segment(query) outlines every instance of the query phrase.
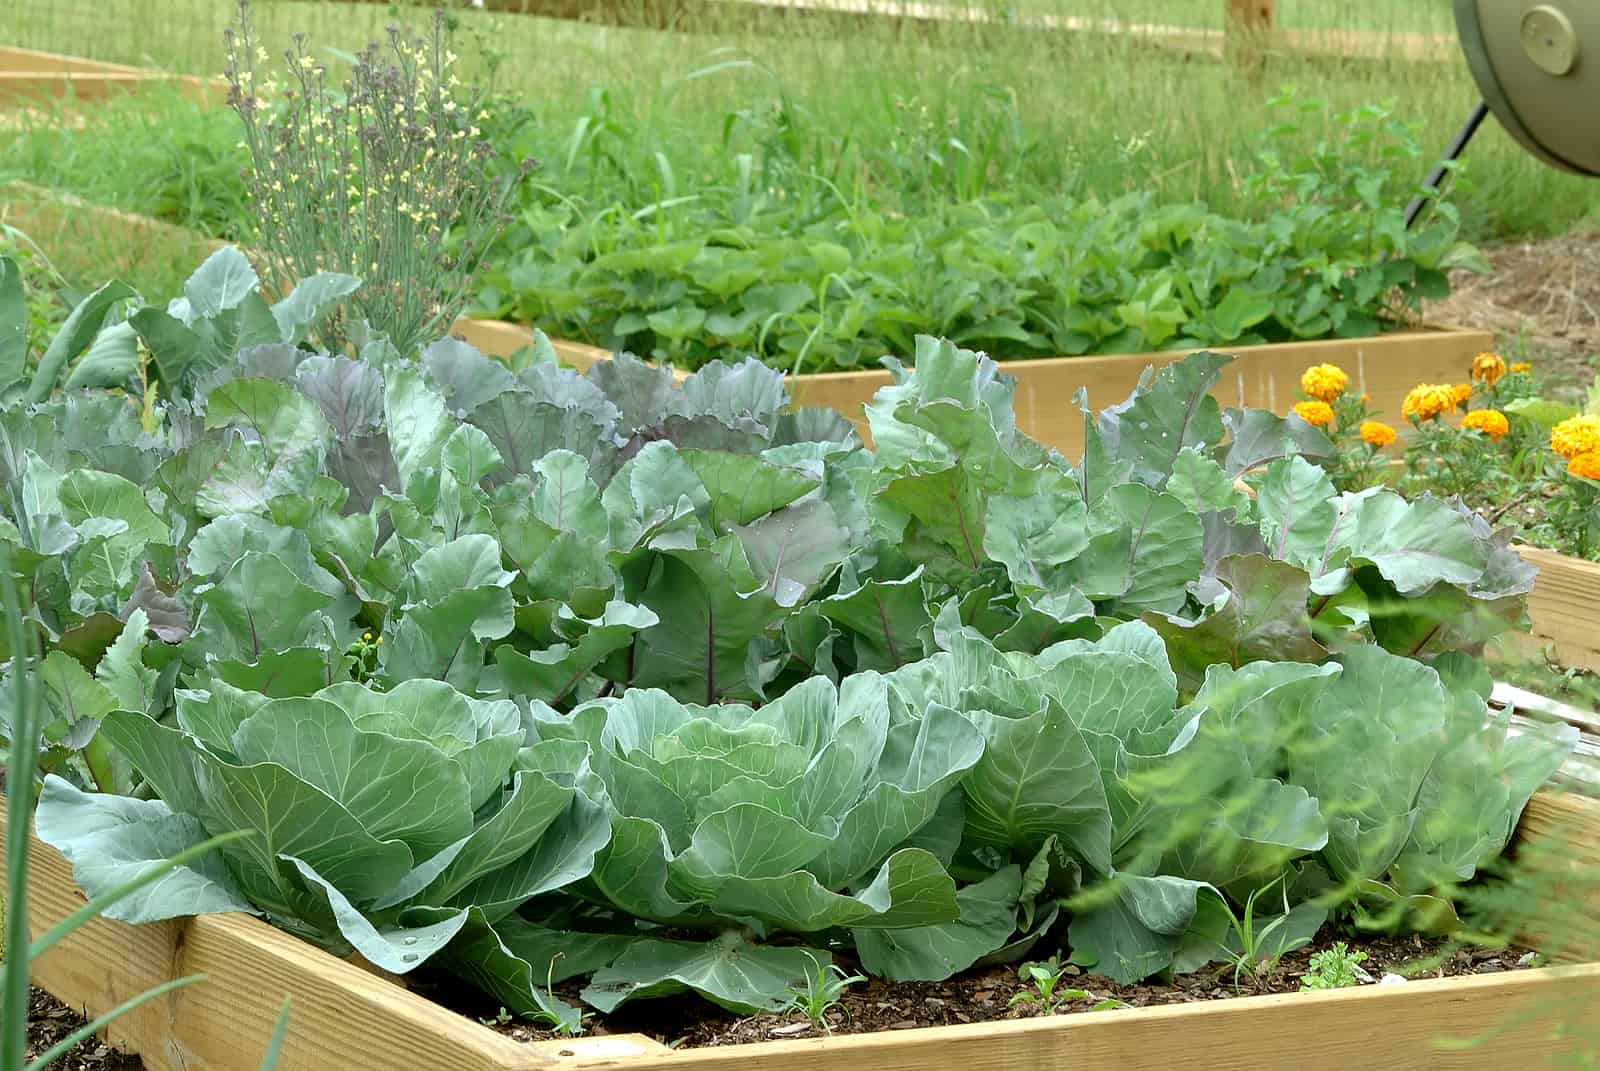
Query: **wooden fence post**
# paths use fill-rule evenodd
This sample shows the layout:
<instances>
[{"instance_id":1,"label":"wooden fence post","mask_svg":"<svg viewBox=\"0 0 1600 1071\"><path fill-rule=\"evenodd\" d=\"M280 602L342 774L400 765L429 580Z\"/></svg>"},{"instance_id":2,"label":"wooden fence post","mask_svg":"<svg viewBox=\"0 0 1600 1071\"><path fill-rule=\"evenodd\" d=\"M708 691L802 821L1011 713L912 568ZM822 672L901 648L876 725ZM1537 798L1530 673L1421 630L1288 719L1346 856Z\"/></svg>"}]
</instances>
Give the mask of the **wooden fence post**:
<instances>
[{"instance_id":1,"label":"wooden fence post","mask_svg":"<svg viewBox=\"0 0 1600 1071\"><path fill-rule=\"evenodd\" d=\"M1225 53L1242 67L1252 72L1259 68L1263 42L1276 27L1276 0L1225 0Z\"/></svg>"}]
</instances>

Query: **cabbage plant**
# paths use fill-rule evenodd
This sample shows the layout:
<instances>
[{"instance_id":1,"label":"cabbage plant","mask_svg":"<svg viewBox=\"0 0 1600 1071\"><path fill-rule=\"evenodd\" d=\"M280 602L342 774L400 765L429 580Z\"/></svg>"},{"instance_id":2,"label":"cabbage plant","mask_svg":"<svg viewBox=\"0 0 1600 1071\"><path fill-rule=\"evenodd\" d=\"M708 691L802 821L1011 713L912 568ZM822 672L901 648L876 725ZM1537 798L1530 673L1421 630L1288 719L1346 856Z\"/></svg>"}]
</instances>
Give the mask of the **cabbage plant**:
<instances>
[{"instance_id":1,"label":"cabbage plant","mask_svg":"<svg viewBox=\"0 0 1600 1071\"><path fill-rule=\"evenodd\" d=\"M586 768L580 750L526 741L515 703L471 699L438 681L412 680L384 693L350 681L301 697L271 699L217 682L209 692L179 692L175 727L164 726L142 712L113 711L100 729L160 795L157 801L83 792L57 776L46 780L37 822L38 835L72 861L78 884L93 896L206 837L234 831L253 833L108 909L109 917L139 923L215 911L248 911L339 953L353 950L383 970L402 975L426 963L474 917L497 919L531 898L587 876L609 834L604 810L579 787Z\"/></svg>"},{"instance_id":2,"label":"cabbage plant","mask_svg":"<svg viewBox=\"0 0 1600 1071\"><path fill-rule=\"evenodd\" d=\"M581 741L589 747L613 835L575 894L605 908L616 924L593 962L560 965L564 974L599 967L582 998L608 1011L631 997L687 987L736 1010L777 1009L806 962L803 949L747 946L739 934L823 936L831 932L880 933L957 921L961 914L957 883L946 869L960 824L958 783L983 755L983 737L968 718L945 706L915 707L892 701L887 678L869 671L835 684L816 676L764 706L683 704L660 690L640 689L580 706L568 717L535 706L532 735L545 742ZM699 942L627 935L635 918L707 937ZM534 940L528 970L517 974L545 979L550 953ZM502 997L525 1004L528 996L512 990Z\"/></svg>"}]
</instances>

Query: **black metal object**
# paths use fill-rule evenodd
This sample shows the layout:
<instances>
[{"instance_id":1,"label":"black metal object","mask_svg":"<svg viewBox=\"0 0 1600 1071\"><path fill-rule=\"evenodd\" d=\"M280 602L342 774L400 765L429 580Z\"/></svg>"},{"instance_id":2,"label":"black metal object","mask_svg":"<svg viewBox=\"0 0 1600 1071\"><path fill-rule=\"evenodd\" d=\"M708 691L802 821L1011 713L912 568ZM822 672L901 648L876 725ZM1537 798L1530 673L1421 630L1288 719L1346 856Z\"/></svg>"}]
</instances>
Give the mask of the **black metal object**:
<instances>
[{"instance_id":1,"label":"black metal object","mask_svg":"<svg viewBox=\"0 0 1600 1071\"><path fill-rule=\"evenodd\" d=\"M1421 214L1432 195L1437 195L1449 171L1451 165L1457 161L1490 113L1490 107L1487 101L1480 101L1425 184L1425 193L1418 196L1407 206L1404 219L1405 229L1409 230Z\"/></svg>"}]
</instances>

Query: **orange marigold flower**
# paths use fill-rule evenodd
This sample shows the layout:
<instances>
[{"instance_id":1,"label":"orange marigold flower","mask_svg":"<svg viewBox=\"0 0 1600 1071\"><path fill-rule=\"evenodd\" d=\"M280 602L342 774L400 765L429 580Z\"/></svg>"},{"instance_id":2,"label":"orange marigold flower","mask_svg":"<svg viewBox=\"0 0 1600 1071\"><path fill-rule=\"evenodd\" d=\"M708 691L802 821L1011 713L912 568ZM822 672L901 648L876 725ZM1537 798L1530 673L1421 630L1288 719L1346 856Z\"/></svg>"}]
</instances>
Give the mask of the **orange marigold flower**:
<instances>
[{"instance_id":1,"label":"orange marigold flower","mask_svg":"<svg viewBox=\"0 0 1600 1071\"><path fill-rule=\"evenodd\" d=\"M1448 385L1420 384L1408 393L1402 404L1402 415L1409 419L1414 417L1420 420L1433 419L1456 406L1454 389Z\"/></svg>"},{"instance_id":2,"label":"orange marigold flower","mask_svg":"<svg viewBox=\"0 0 1600 1071\"><path fill-rule=\"evenodd\" d=\"M1330 426L1334 419L1334 413L1330 405L1322 401L1308 401L1298 403L1293 406L1293 411L1309 424L1324 427Z\"/></svg>"},{"instance_id":3,"label":"orange marigold flower","mask_svg":"<svg viewBox=\"0 0 1600 1071\"><path fill-rule=\"evenodd\" d=\"M1302 375L1301 384L1302 390L1311 398L1324 403L1331 403L1345 391L1349 383L1349 377L1342 369L1335 365L1325 363L1308 368Z\"/></svg>"},{"instance_id":4,"label":"orange marigold flower","mask_svg":"<svg viewBox=\"0 0 1600 1071\"><path fill-rule=\"evenodd\" d=\"M1514 362L1509 367L1509 371L1513 373L1523 373L1532 371L1533 365L1527 362Z\"/></svg>"},{"instance_id":5,"label":"orange marigold flower","mask_svg":"<svg viewBox=\"0 0 1600 1071\"><path fill-rule=\"evenodd\" d=\"M1450 387L1452 404L1456 408L1464 408L1470 401L1473 389L1470 383L1465 384L1457 384Z\"/></svg>"},{"instance_id":6,"label":"orange marigold flower","mask_svg":"<svg viewBox=\"0 0 1600 1071\"><path fill-rule=\"evenodd\" d=\"M1559 456L1570 461L1580 455L1600 453L1600 415L1580 415L1558 423L1551 431L1551 447Z\"/></svg>"},{"instance_id":7,"label":"orange marigold flower","mask_svg":"<svg viewBox=\"0 0 1600 1071\"><path fill-rule=\"evenodd\" d=\"M1600 480L1600 452L1588 452L1573 457L1568 464L1568 471L1571 475L1592 480Z\"/></svg>"},{"instance_id":8,"label":"orange marigold flower","mask_svg":"<svg viewBox=\"0 0 1600 1071\"><path fill-rule=\"evenodd\" d=\"M1471 368L1471 379L1492 384L1507 373L1507 364L1502 357L1494 353L1485 352L1479 354L1474 358Z\"/></svg>"},{"instance_id":9,"label":"orange marigold flower","mask_svg":"<svg viewBox=\"0 0 1600 1071\"><path fill-rule=\"evenodd\" d=\"M1505 415L1498 410L1490 409L1482 409L1467 413L1462 421L1462 427L1481 432L1494 441L1498 441L1509 432L1509 422Z\"/></svg>"},{"instance_id":10,"label":"orange marigold flower","mask_svg":"<svg viewBox=\"0 0 1600 1071\"><path fill-rule=\"evenodd\" d=\"M1391 444L1395 441L1397 434L1394 428L1384 423L1370 420L1362 423L1360 427L1360 435L1364 442L1377 449L1381 449Z\"/></svg>"}]
</instances>

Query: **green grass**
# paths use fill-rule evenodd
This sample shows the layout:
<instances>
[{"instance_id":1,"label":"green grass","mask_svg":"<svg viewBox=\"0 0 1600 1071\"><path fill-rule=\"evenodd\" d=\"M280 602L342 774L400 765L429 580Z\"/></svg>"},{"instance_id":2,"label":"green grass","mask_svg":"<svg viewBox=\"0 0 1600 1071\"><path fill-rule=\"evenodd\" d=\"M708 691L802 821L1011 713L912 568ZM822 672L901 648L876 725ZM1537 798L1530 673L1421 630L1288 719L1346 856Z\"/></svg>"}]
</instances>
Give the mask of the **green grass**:
<instances>
[{"instance_id":1,"label":"green grass","mask_svg":"<svg viewBox=\"0 0 1600 1071\"><path fill-rule=\"evenodd\" d=\"M1464 66L1275 61L1254 84L1224 65L1178 58L1091 35L937 34L903 37L861 31L841 38L803 29L708 27L696 34L616 29L528 17L464 12L463 51L469 65L498 61L495 82L527 100L546 140L530 148L547 161L560 155L564 137L586 116L620 133L610 150L620 173L654 170L659 151L685 186L695 183L696 162L745 150L776 114L802 166L818 174L849 170L847 186L892 210L912 210L923 191L945 198L1033 190L1106 197L1148 188L1167 200L1202 199L1221 212L1249 211L1241 190L1264 132L1273 121L1265 102L1285 82L1341 108L1392 98L1418 124L1423 145L1444 147L1477 98ZM15 0L0 41L209 75L223 66L221 34L233 5L220 0ZM1600 216L1600 185L1545 169L1492 125L1473 146L1464 172L1472 187L1461 199L1470 230L1480 236L1553 233ZM0 134L0 172L58 183L132 207L153 208L149 178L115 158L90 160L54 144L21 148ZM391 8L381 4L263 2L255 15L269 41L302 29L324 49L354 51L392 20ZM1320 20L1340 25L1448 29L1445 2L1353 0L1349 3L1281 5L1286 27ZM120 140L141 158L165 154L155 181L170 195L167 172L210 166L183 148L196 120L164 109L152 123L119 112ZM992 144L982 174L949 183L951 140ZM1221 0L1144 0L1152 15L1221 14ZM1079 0L1060 9L1098 16L1114 11L1136 18L1144 8ZM1305 144L1324 132L1308 128Z\"/></svg>"}]
</instances>

